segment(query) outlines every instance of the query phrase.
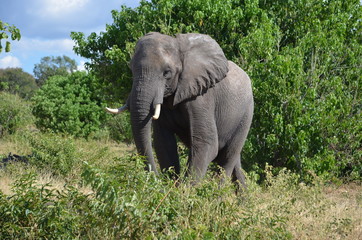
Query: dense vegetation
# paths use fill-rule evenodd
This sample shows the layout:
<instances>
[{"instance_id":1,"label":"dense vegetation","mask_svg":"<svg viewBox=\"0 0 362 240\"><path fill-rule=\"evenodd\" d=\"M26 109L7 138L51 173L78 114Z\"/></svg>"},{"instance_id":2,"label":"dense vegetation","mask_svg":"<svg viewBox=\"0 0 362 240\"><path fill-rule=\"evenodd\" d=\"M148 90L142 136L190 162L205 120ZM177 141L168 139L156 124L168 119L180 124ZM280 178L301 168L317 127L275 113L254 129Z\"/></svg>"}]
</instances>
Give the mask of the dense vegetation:
<instances>
[{"instance_id":1,"label":"dense vegetation","mask_svg":"<svg viewBox=\"0 0 362 240\"><path fill-rule=\"evenodd\" d=\"M302 0L298 1L265 1L253 0L243 1L229 0L225 1L205 0L155 0L141 2L139 8L133 9L124 7L119 11L112 12L114 22L107 26L107 31L99 34L93 33L87 37L82 33L71 33L76 43L75 52L92 60L87 66L99 79L110 100L119 101L126 98L131 84L131 77L128 66L136 41L147 32L156 31L172 35L187 32L197 32L209 34L219 42L227 57L245 69L252 79L255 97L255 114L251 131L243 153L244 167L248 170L260 174L267 162L278 168L287 167L307 178L310 170L327 178L342 177L357 179L362 175L361 151L362 131L361 115L362 49L362 8L359 0L337 1Z\"/></svg>"},{"instance_id":2,"label":"dense vegetation","mask_svg":"<svg viewBox=\"0 0 362 240\"><path fill-rule=\"evenodd\" d=\"M186 181L179 182L145 172L142 159L127 152L135 150L122 144L116 146L112 142L78 139L52 134L21 132L0 139L0 155L6 151L17 148L18 154L30 155L28 164L20 163L8 163L5 169L0 167L0 239L7 239L317 239L358 239L360 235L362 211L360 207L362 203L361 186L353 184L339 186L333 185L325 186L318 177L313 177L310 185L302 183L299 176L283 169L276 177L268 166L265 171L266 181L262 184L257 184L250 175L248 179L249 189L242 194L235 194L234 186L228 182L218 187L220 180L211 173L198 185L191 187ZM187 156L183 156L182 160L184 165Z\"/></svg>"},{"instance_id":3,"label":"dense vegetation","mask_svg":"<svg viewBox=\"0 0 362 240\"><path fill-rule=\"evenodd\" d=\"M5 91L13 94L17 94L23 98L28 99L30 99L34 94L38 88L34 78L31 74L25 72L20 68L8 68L6 69L0 69L0 91Z\"/></svg>"},{"instance_id":4,"label":"dense vegetation","mask_svg":"<svg viewBox=\"0 0 362 240\"><path fill-rule=\"evenodd\" d=\"M36 125L41 129L47 129L56 132L65 132L77 136L86 137L93 132L99 130L102 124L108 118L103 109L102 93L98 87L97 81L93 76L83 72L76 72L67 76L57 75L49 78L33 98L34 104L33 112L36 117Z\"/></svg>"},{"instance_id":5,"label":"dense vegetation","mask_svg":"<svg viewBox=\"0 0 362 240\"><path fill-rule=\"evenodd\" d=\"M19 96L15 95L5 92L0 92L0 138L6 135L15 133L17 131L27 126L31 125L34 120L34 118L31 112L31 104L22 100Z\"/></svg>"},{"instance_id":6,"label":"dense vegetation","mask_svg":"<svg viewBox=\"0 0 362 240\"><path fill-rule=\"evenodd\" d=\"M362 124L361 120L362 42L362 8L359 0L305 0L291 1L245 0L154 0L141 2L139 7L134 9L125 7L112 13L114 21L103 33L86 36L82 33L72 33L77 53L90 59L87 67L90 72L76 72L74 61L66 57L44 57L34 70L39 89L34 85L34 80L19 69L0 69L0 239L359 239L361 235L362 173ZM256 109L252 128L243 155L243 164L247 172L248 189L241 193L228 181L220 185L221 178L211 171L199 185L190 187L182 172L181 180L175 180L145 172L142 157L135 155L135 147L121 142L130 143L132 138L127 113L112 117L104 113L105 102L119 105L126 98L131 86L131 76L128 66L136 41L148 31L157 31L168 34L195 32L209 34L219 42L228 58L234 61L247 71L253 82ZM14 39L21 39L18 30L0 22L0 39L6 39L4 32L14 33ZM2 161L10 152L22 155L23 162ZM186 164L188 154L183 145L179 145L183 170ZM340 180L355 180L344 184Z\"/></svg>"}]
</instances>

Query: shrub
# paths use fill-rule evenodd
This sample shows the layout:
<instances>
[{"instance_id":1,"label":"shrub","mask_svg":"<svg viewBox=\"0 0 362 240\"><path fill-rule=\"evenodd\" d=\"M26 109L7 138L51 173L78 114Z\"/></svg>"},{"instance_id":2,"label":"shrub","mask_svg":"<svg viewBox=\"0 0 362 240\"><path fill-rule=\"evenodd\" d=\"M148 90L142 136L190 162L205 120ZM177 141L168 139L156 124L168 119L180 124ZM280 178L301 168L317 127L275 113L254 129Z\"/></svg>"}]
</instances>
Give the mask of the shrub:
<instances>
[{"instance_id":1,"label":"shrub","mask_svg":"<svg viewBox=\"0 0 362 240\"><path fill-rule=\"evenodd\" d=\"M6 134L11 134L24 127L24 126L32 124L33 120L33 116L32 116L30 104L22 99L16 95L11 94L4 92L0 92L0 138Z\"/></svg>"},{"instance_id":2,"label":"shrub","mask_svg":"<svg viewBox=\"0 0 362 240\"><path fill-rule=\"evenodd\" d=\"M13 187L14 194L9 198L0 192L0 236L4 239L66 239L75 238L82 226L80 224L81 220L79 215L77 215L77 210L81 211L84 202L86 204L86 197L81 194L73 187L68 187L62 192L52 189L50 184L36 184L36 175L32 173L22 175L16 182Z\"/></svg>"},{"instance_id":3,"label":"shrub","mask_svg":"<svg viewBox=\"0 0 362 240\"><path fill-rule=\"evenodd\" d=\"M109 129L109 134L112 139L117 141L129 143L133 142L133 138L132 131L130 123L130 115L128 112L124 112L121 114L111 116L106 125Z\"/></svg>"},{"instance_id":4,"label":"shrub","mask_svg":"<svg viewBox=\"0 0 362 240\"><path fill-rule=\"evenodd\" d=\"M37 127L43 130L50 130L56 132L67 133L81 137L87 137L90 133L99 131L103 124L107 120L108 116L103 109L103 94L100 92L99 85L95 77L84 72L76 72L68 76L55 76L50 78L41 88L33 98L34 104L33 112L36 118L36 123Z\"/></svg>"},{"instance_id":5,"label":"shrub","mask_svg":"<svg viewBox=\"0 0 362 240\"><path fill-rule=\"evenodd\" d=\"M8 68L4 69L0 69L0 91L6 91L13 94L17 94L21 97L25 99L30 99L34 94L38 88L35 81L34 77L30 74L25 72L20 68Z\"/></svg>"},{"instance_id":6,"label":"shrub","mask_svg":"<svg viewBox=\"0 0 362 240\"><path fill-rule=\"evenodd\" d=\"M355 11L362 7L352 4L344 10L352 15L348 17L346 13L334 14L340 6L337 2L325 4L320 2L299 11L298 16L292 23L278 17L283 14L283 8L274 9L276 16L269 20L266 15L260 19L261 27L256 25L249 35L240 40L240 46L241 56L234 58L249 74L253 82L255 101L255 112L252 127L244 153L248 170L255 169L261 173L267 162L278 168L287 167L307 177L309 170L328 179L339 177L354 179L360 179L362 175L361 149L360 145L362 124L361 120L361 103L359 86L361 82L361 63L362 49L356 34L353 29L354 20L359 14ZM306 13L311 14L306 22L302 16ZM285 31L280 25L287 24L289 31ZM299 3L290 5L292 9L297 8ZM279 26L275 26L275 21L282 21ZM342 22L346 27L339 29ZM265 41L269 44L258 44ZM308 32L304 27L308 25ZM280 1L277 5L283 5Z\"/></svg>"}]
</instances>

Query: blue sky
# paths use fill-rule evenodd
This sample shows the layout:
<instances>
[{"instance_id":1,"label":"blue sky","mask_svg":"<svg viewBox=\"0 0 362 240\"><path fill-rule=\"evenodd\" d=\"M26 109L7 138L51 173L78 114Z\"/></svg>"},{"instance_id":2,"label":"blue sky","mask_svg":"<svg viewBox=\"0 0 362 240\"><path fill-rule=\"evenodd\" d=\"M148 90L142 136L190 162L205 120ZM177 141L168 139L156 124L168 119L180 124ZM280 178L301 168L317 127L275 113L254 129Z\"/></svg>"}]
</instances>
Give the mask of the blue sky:
<instances>
[{"instance_id":1,"label":"blue sky","mask_svg":"<svg viewBox=\"0 0 362 240\"><path fill-rule=\"evenodd\" d=\"M84 64L87 60L76 55L73 50L74 43L70 37L71 31L80 32L84 32L87 36L92 32L97 32L104 31L106 24L113 23L111 14L111 10L115 9L120 10L121 5L125 5L131 7L136 7L140 0L1 0L0 9L0 20L14 25L20 29L22 37L20 41L11 41L11 50L8 54L4 52L0 53L0 68L15 67L19 67L29 73L33 74L33 69L35 64L40 63L41 58L45 56L59 56L66 55L76 60L79 69L82 69Z\"/></svg>"}]
</instances>

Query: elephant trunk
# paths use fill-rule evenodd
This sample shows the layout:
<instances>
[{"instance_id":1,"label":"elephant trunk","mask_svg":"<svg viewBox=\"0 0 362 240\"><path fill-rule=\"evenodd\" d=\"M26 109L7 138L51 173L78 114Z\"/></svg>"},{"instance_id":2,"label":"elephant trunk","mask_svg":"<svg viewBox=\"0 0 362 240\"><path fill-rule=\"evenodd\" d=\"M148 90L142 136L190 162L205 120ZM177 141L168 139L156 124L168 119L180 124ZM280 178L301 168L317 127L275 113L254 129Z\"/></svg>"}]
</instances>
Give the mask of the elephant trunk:
<instances>
[{"instance_id":1,"label":"elephant trunk","mask_svg":"<svg viewBox=\"0 0 362 240\"><path fill-rule=\"evenodd\" d=\"M151 127L152 119L158 119L160 109L159 102L156 102L155 96L151 92L153 91L148 91L139 87L138 84L134 84L132 91L132 95L130 103L131 122L133 135L137 150L139 154L146 157L146 169L152 171L157 172L152 150L151 133Z\"/></svg>"}]
</instances>

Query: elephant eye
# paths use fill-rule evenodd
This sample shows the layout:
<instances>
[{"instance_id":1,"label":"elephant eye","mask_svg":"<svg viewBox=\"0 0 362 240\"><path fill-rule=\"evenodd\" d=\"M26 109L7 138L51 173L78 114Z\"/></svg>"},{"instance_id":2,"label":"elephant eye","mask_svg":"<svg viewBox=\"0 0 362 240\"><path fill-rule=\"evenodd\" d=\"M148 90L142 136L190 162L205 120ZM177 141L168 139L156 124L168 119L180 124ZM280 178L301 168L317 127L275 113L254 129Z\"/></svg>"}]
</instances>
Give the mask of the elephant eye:
<instances>
[{"instance_id":1,"label":"elephant eye","mask_svg":"<svg viewBox=\"0 0 362 240\"><path fill-rule=\"evenodd\" d=\"M170 79L172 75L171 71L169 70L165 70L167 71L164 71L163 75L166 79Z\"/></svg>"}]
</instances>

